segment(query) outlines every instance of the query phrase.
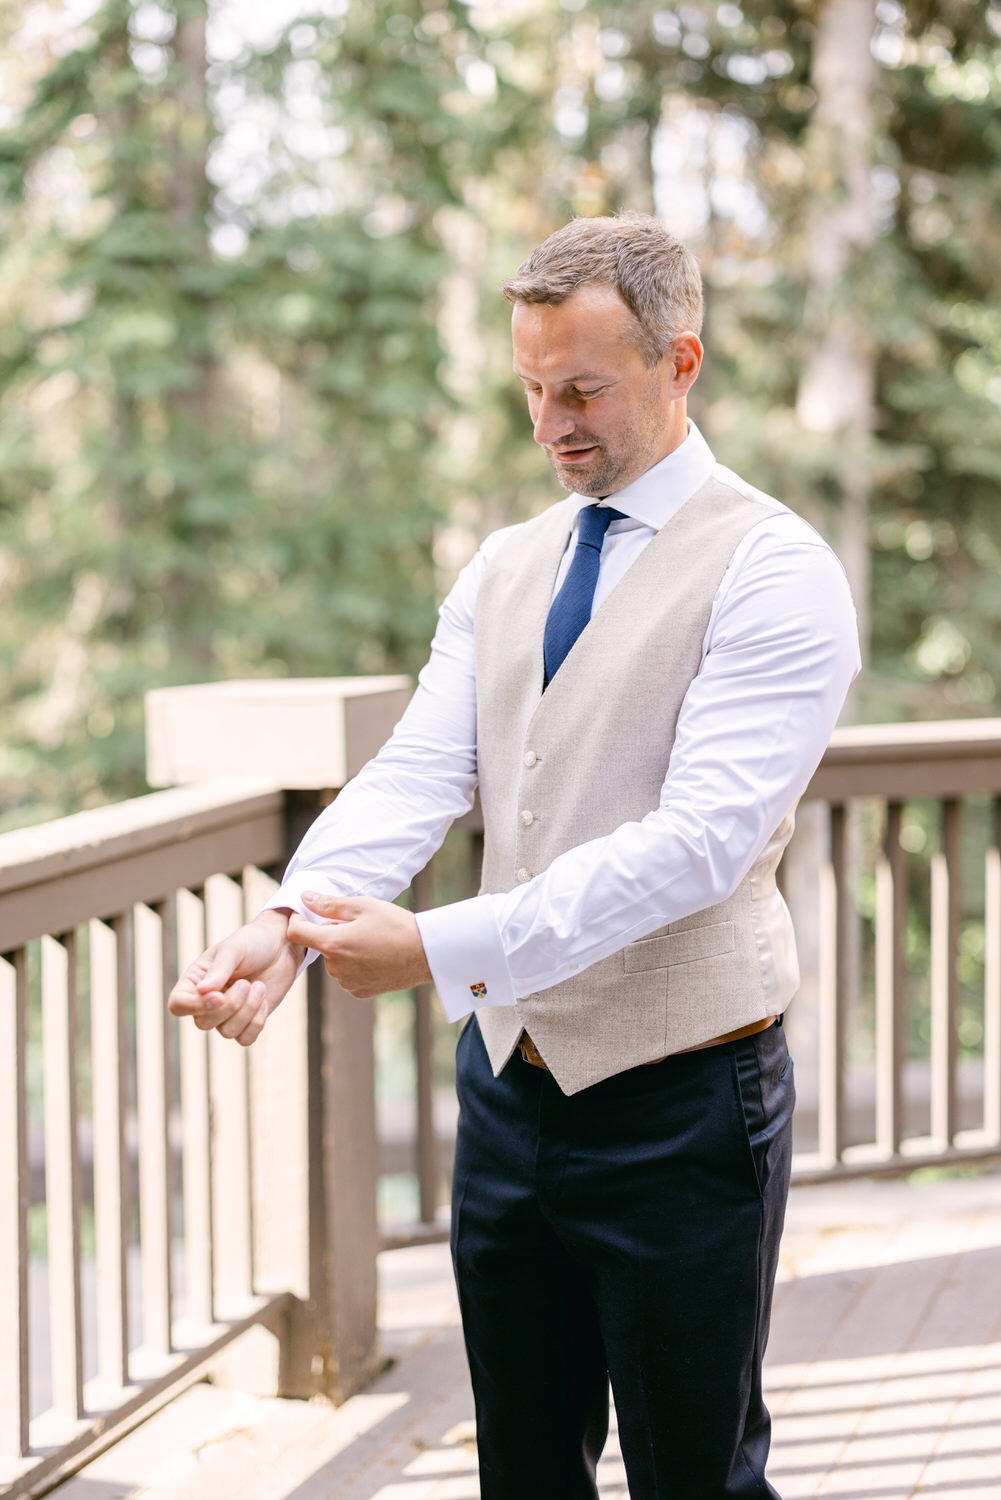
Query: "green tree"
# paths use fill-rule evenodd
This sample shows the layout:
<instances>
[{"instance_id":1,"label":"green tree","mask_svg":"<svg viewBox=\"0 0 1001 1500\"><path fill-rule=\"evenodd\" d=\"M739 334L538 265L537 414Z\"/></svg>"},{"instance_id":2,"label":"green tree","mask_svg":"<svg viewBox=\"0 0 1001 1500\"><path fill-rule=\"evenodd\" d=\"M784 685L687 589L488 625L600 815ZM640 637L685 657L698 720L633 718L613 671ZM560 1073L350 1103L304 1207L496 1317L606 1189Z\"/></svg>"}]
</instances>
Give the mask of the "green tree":
<instances>
[{"instance_id":1,"label":"green tree","mask_svg":"<svg viewBox=\"0 0 1001 1500\"><path fill-rule=\"evenodd\" d=\"M18 119L0 140L5 251L0 264L8 305L0 357L3 607L0 646L5 669L4 803L9 821L95 802L141 789L141 694L151 684L261 673L349 673L414 667L433 620L432 523L438 509L426 457L444 408L434 381L440 356L433 294L442 263L424 220L382 229L378 193L349 191L332 206L315 196L303 214L289 198L309 177L276 140L277 171L248 215L240 254L228 253L219 229L240 227L212 176L222 142L217 102L226 87L270 88L279 131L296 50L288 39L271 53L207 66L203 0L135 9L125 0L109 0L43 67ZM365 182L367 162L353 160L353 185Z\"/></svg>"},{"instance_id":2,"label":"green tree","mask_svg":"<svg viewBox=\"0 0 1001 1500\"><path fill-rule=\"evenodd\" d=\"M695 412L721 457L810 516L842 551L853 575L871 649L855 712L862 718L938 717L993 711L1001 678L997 579L1001 531L996 500L1001 463L998 369L1001 281L997 274L1001 214L995 186L1000 170L1001 6L898 0L825 0L794 4L708 0L672 9L644 0L616 4L590 0L565 19L559 54L573 56L576 75L552 94L566 192L559 211L608 212L649 202L698 249L706 280L708 365L696 393ZM850 43L857 54L839 74L838 60Z\"/></svg>"},{"instance_id":3,"label":"green tree","mask_svg":"<svg viewBox=\"0 0 1001 1500\"><path fill-rule=\"evenodd\" d=\"M910 2L890 9L885 22L883 83L887 109L885 230L872 310L879 350L880 437L897 460L880 477L878 510L872 535L875 596L891 603L874 621L873 666L878 685L898 713L921 718L996 711L1001 677L1001 600L998 588L1001 542L998 496L1001 485L1001 277L1001 215L996 188L1001 164L1001 11L996 5L927 4Z\"/></svg>"},{"instance_id":4,"label":"green tree","mask_svg":"<svg viewBox=\"0 0 1001 1500\"><path fill-rule=\"evenodd\" d=\"M880 0L870 11L876 75L865 101L871 128L855 132L855 166L824 151L839 135L822 68L824 27L847 0L697 0L674 11L652 0L546 0L524 7L427 0L351 0L302 15L261 43L224 35L208 0L105 1L75 29L41 0L12 0L0 19L0 63L11 108L0 142L0 659L5 669L2 819L11 822L141 789L141 691L158 683L255 674L365 672L417 667L433 620L433 598L484 531L547 503L553 480L526 436L523 403L511 377L506 308L495 287L535 241L571 214L652 208L698 247L708 287L708 363L695 411L722 459L813 516L837 544L847 501L873 551L872 665L859 714L933 717L991 710L999 678L996 487L1001 468L998 410L998 4ZM864 348L869 421L816 422L803 395L839 340L848 348ZM822 253L850 189L871 217L831 265Z\"/></svg>"}]
</instances>

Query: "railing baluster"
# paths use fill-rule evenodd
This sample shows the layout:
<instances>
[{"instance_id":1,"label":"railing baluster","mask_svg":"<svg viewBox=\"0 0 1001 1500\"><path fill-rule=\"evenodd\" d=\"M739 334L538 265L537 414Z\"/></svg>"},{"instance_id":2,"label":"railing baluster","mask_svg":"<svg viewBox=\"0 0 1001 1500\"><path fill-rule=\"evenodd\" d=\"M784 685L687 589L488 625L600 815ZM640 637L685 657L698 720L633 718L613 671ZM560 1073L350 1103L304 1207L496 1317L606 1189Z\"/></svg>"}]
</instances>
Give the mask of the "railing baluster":
<instances>
[{"instance_id":1,"label":"railing baluster","mask_svg":"<svg viewBox=\"0 0 1001 1500\"><path fill-rule=\"evenodd\" d=\"M111 926L95 919L90 923L93 1084L94 1179L97 1303L98 1369L101 1380L116 1388L129 1384L127 1292L127 1198L125 1176L125 1002L128 990L129 922L123 917L116 917Z\"/></svg>"},{"instance_id":2,"label":"railing baluster","mask_svg":"<svg viewBox=\"0 0 1001 1500\"><path fill-rule=\"evenodd\" d=\"M143 1344L147 1349L164 1354L171 1352L171 1282L169 1228L169 1168L167 1134L167 1074L166 1013L164 990L162 921L159 913L142 904L134 909L136 978L137 1086Z\"/></svg>"},{"instance_id":3,"label":"railing baluster","mask_svg":"<svg viewBox=\"0 0 1001 1500\"><path fill-rule=\"evenodd\" d=\"M876 1140L882 1156L889 1157L899 1153L903 1130L901 1084L903 1051L903 1019L905 999L904 927L907 905L905 854L900 842L902 804L888 801L884 844L876 866Z\"/></svg>"},{"instance_id":4,"label":"railing baluster","mask_svg":"<svg viewBox=\"0 0 1001 1500\"><path fill-rule=\"evenodd\" d=\"M76 1061L77 1033L77 975L75 934L59 939L47 936L41 939L42 1009L44 1076L45 1160L49 1311L53 1408L62 1416L75 1421L83 1415L83 1382L80 1221L80 1188Z\"/></svg>"},{"instance_id":5,"label":"railing baluster","mask_svg":"<svg viewBox=\"0 0 1001 1500\"><path fill-rule=\"evenodd\" d=\"M1001 1142L1001 798L994 798L992 805L992 825L985 860L985 989L984 1012L984 1122L985 1134L990 1142Z\"/></svg>"},{"instance_id":6,"label":"railing baluster","mask_svg":"<svg viewBox=\"0 0 1001 1500\"><path fill-rule=\"evenodd\" d=\"M286 1288L305 1300L309 1298L308 1124L302 1105L309 1091L307 1047L306 975L297 980L282 1004L280 1017L268 1022L263 1038L249 1050L254 1242L254 1286L257 1294ZM276 889L276 881L255 867L244 871L244 897L248 914L256 914ZM294 1317L299 1329L312 1323L307 1311L300 1307ZM275 1121L281 1121L280 1150L275 1150Z\"/></svg>"},{"instance_id":7,"label":"railing baluster","mask_svg":"<svg viewBox=\"0 0 1001 1500\"><path fill-rule=\"evenodd\" d=\"M942 1147L953 1144L957 1126L956 1093L958 983L957 959L961 913L960 848L961 807L957 799L944 799L941 805L941 848L932 858L931 881L932 900L931 921L931 1136Z\"/></svg>"},{"instance_id":8,"label":"railing baluster","mask_svg":"<svg viewBox=\"0 0 1001 1500\"><path fill-rule=\"evenodd\" d=\"M849 970L850 966L852 906L851 893L847 888L848 844L848 821L844 804L832 804L830 808L831 825L830 856L821 871L821 942L819 1109L818 1133L821 1156L830 1163L840 1162L845 1144L844 1060Z\"/></svg>"},{"instance_id":9,"label":"railing baluster","mask_svg":"<svg viewBox=\"0 0 1001 1500\"><path fill-rule=\"evenodd\" d=\"M182 1187L183 1191L186 1318L194 1324L207 1325L214 1323L211 1148L208 1035L188 1020L180 1024L182 1140ZM182 972L205 948L204 906L200 897L184 889L177 894L177 929L178 967Z\"/></svg>"},{"instance_id":10,"label":"railing baluster","mask_svg":"<svg viewBox=\"0 0 1001 1500\"><path fill-rule=\"evenodd\" d=\"M250 1171L248 1052L236 1042L212 1031L209 1044L209 1074L212 1115L213 1233L217 1313L223 1300L225 1316L253 1293L252 1209ZM228 876L216 875L206 883L206 913L207 935L209 944L227 935L243 921L242 888Z\"/></svg>"},{"instance_id":11,"label":"railing baluster","mask_svg":"<svg viewBox=\"0 0 1001 1500\"><path fill-rule=\"evenodd\" d=\"M27 1211L29 1198L29 1173L27 1144L26 1030L25 1025L25 955L23 947L0 959L0 1455L19 1458L29 1451L29 1332Z\"/></svg>"}]
</instances>

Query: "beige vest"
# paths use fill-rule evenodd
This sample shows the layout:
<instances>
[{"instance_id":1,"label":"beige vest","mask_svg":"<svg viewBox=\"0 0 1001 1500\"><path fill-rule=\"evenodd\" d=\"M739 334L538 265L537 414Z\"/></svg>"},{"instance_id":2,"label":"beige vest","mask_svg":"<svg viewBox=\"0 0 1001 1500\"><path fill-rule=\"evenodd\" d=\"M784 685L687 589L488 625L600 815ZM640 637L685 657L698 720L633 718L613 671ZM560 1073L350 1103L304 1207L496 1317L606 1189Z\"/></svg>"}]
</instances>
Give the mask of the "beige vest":
<instances>
[{"instance_id":1,"label":"beige vest","mask_svg":"<svg viewBox=\"0 0 1001 1500\"><path fill-rule=\"evenodd\" d=\"M713 600L734 548L752 526L782 508L762 495L749 496L714 478L701 488L650 542L594 615L543 696L542 687L543 632L555 578L573 521L572 501L558 503L525 526L491 558L478 595L475 627L478 710L478 770L486 833L482 891L505 891L545 870L556 856L658 807L682 701L698 669ZM790 918L775 883L775 870L792 830L791 816L784 821L736 892L726 901L661 928L569 979L518 1000L514 1008L482 1008L476 1013L495 1075L504 1067L523 1029L527 1030L567 1095L625 1069L683 1049L783 1010L799 982Z\"/></svg>"}]
</instances>

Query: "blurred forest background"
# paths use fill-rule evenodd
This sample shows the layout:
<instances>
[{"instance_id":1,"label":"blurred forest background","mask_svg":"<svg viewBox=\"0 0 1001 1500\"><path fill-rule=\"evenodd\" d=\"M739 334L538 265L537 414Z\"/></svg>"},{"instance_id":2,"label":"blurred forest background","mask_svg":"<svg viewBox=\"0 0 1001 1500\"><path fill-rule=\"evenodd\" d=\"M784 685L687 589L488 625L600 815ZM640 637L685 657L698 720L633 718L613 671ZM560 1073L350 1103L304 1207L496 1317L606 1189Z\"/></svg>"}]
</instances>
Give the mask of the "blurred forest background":
<instances>
[{"instance_id":1,"label":"blurred forest background","mask_svg":"<svg viewBox=\"0 0 1001 1500\"><path fill-rule=\"evenodd\" d=\"M534 446L510 363L507 307L495 289L536 241L571 215L654 210L698 252L706 280L708 361L693 410L720 459L809 516L842 552L860 603L868 662L852 711L862 721L997 714L1001 671L1001 4L984 0L689 0L670 9L652 0L268 0L3 0L0 36L0 829L143 791L142 693L151 686L233 677L416 671L433 627L436 600L485 532L554 499L554 479Z\"/></svg>"}]
</instances>

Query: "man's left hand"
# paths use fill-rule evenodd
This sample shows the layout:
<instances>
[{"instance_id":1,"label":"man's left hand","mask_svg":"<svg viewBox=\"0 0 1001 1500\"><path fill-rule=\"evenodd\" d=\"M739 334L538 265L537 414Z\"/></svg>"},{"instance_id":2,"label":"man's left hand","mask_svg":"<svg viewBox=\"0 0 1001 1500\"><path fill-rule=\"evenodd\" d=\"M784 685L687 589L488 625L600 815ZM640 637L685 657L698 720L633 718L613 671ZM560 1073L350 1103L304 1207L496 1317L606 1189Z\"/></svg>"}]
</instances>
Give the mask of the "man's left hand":
<instances>
[{"instance_id":1,"label":"man's left hand","mask_svg":"<svg viewBox=\"0 0 1001 1500\"><path fill-rule=\"evenodd\" d=\"M338 897L305 892L302 901L309 910L326 919L320 926L294 913L289 917L288 941L318 950L328 971L349 993L362 1000L432 981L414 914L388 902L366 897Z\"/></svg>"}]
</instances>

